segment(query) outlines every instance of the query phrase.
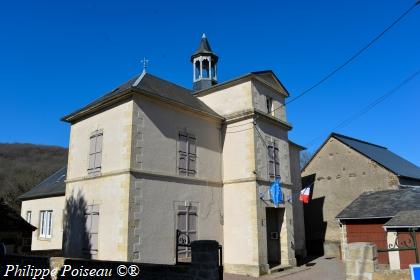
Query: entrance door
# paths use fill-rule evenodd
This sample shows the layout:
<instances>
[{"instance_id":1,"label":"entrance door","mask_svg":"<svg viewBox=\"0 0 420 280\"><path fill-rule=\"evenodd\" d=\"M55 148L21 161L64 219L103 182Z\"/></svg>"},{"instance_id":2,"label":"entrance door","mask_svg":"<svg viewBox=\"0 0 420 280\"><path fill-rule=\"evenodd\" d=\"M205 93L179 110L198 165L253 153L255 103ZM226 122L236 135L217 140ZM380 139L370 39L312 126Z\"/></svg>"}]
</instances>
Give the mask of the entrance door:
<instances>
[{"instance_id":1,"label":"entrance door","mask_svg":"<svg viewBox=\"0 0 420 280\"><path fill-rule=\"evenodd\" d=\"M267 253L268 263L270 267L276 266L281 263L281 257L280 236L280 232L283 219L284 209L282 208L266 208L267 238Z\"/></svg>"}]
</instances>

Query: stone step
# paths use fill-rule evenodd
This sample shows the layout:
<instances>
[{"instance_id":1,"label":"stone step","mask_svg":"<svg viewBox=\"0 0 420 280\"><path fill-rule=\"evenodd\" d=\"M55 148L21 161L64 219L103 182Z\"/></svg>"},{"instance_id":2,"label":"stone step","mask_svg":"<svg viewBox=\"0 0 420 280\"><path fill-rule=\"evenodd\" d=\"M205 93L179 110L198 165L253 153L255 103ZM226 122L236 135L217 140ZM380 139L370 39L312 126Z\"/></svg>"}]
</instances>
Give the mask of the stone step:
<instances>
[{"instance_id":1,"label":"stone step","mask_svg":"<svg viewBox=\"0 0 420 280\"><path fill-rule=\"evenodd\" d=\"M282 271L293 268L293 266L289 265L281 265L283 264L276 266L269 269L268 273L270 274L280 271Z\"/></svg>"}]
</instances>

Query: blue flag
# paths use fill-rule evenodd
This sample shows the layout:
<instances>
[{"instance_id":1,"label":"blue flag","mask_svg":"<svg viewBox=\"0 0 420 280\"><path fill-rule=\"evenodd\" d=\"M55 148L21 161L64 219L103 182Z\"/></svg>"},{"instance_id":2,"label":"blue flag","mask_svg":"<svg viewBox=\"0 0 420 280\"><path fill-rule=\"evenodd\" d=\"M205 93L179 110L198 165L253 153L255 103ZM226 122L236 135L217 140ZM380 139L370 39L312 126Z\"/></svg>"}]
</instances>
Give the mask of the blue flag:
<instances>
[{"instance_id":1,"label":"blue flag","mask_svg":"<svg viewBox=\"0 0 420 280\"><path fill-rule=\"evenodd\" d=\"M277 208L280 203L283 203L283 195L281 189L281 183L279 178L276 178L274 182L271 184L270 188L269 192L270 190L271 199L276 208Z\"/></svg>"}]
</instances>

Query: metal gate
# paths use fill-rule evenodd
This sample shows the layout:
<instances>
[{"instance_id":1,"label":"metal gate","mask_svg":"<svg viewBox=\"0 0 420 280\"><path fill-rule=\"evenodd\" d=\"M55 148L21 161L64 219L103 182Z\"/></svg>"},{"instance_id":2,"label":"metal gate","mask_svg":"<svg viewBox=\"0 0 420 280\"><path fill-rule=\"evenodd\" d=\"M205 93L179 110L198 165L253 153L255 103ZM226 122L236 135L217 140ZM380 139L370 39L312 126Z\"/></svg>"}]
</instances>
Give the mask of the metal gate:
<instances>
[{"instance_id":1,"label":"metal gate","mask_svg":"<svg viewBox=\"0 0 420 280\"><path fill-rule=\"evenodd\" d=\"M408 231L408 235L409 239L407 240L400 239L401 235L402 234L406 232L397 232L397 235L394 243L388 244L388 248L379 248L377 249L378 253L392 252L395 251L408 251L412 250L416 252L415 253L416 263L419 263L419 254L417 244L416 236L416 232L414 228L409 228Z\"/></svg>"}]
</instances>

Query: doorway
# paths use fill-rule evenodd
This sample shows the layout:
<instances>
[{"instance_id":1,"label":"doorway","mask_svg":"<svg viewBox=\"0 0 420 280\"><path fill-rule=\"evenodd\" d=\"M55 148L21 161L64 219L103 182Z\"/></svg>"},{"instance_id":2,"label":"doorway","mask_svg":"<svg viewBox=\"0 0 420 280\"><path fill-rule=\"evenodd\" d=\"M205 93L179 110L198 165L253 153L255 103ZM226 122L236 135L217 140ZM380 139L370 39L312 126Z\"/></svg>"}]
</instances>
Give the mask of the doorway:
<instances>
[{"instance_id":1,"label":"doorway","mask_svg":"<svg viewBox=\"0 0 420 280\"><path fill-rule=\"evenodd\" d=\"M267 233L267 255L268 263L270 268L277 266L281 264L281 248L280 237L283 220L284 208L270 208L266 207L266 220L267 225L266 229Z\"/></svg>"}]
</instances>

